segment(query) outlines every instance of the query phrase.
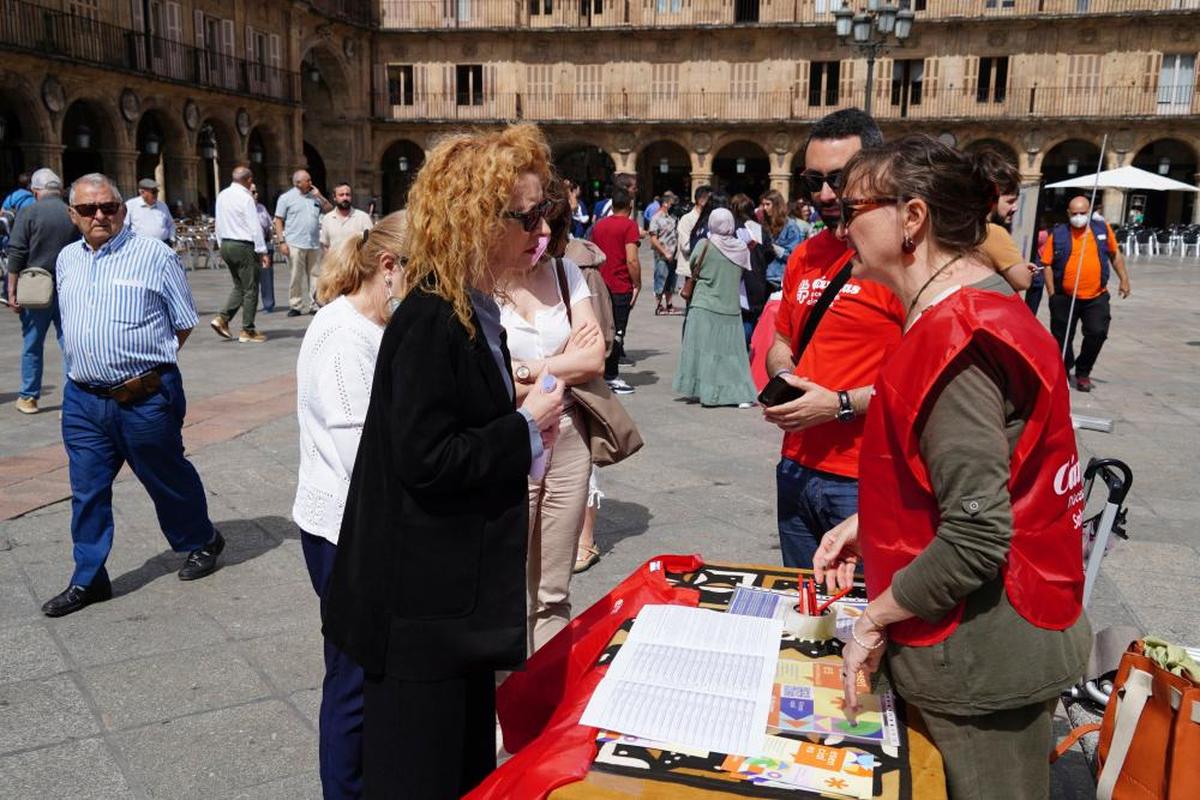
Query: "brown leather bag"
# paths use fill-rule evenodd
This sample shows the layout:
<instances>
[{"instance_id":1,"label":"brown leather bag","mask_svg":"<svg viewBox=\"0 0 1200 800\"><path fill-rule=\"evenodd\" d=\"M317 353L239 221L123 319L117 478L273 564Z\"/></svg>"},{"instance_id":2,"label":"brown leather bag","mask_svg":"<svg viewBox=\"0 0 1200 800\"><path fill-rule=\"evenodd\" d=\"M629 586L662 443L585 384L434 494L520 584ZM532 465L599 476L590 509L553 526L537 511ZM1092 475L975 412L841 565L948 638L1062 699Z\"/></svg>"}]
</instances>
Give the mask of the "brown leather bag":
<instances>
[{"instance_id":1,"label":"brown leather bag","mask_svg":"<svg viewBox=\"0 0 1200 800\"><path fill-rule=\"evenodd\" d=\"M1137 641L1131 644L1121 661L1102 723L1078 727L1059 745L1051 760L1063 754L1080 736L1099 729L1097 800L1182 800L1200 797L1200 687L1192 680L1169 672L1144 655L1142 643Z\"/></svg>"},{"instance_id":2,"label":"brown leather bag","mask_svg":"<svg viewBox=\"0 0 1200 800\"><path fill-rule=\"evenodd\" d=\"M601 376L597 376L584 383L571 386L570 390L583 415L592 461L595 465L601 467L620 462L640 450L643 445L643 441L633 420ZM562 259L555 258L555 267L561 296L566 307L569 324L573 325L570 297Z\"/></svg>"},{"instance_id":3,"label":"brown leather bag","mask_svg":"<svg viewBox=\"0 0 1200 800\"><path fill-rule=\"evenodd\" d=\"M680 297L687 303L690 303L694 292L697 280L704 262L708 253L709 243L707 240L703 243L705 248L696 266L686 278L683 286L679 293Z\"/></svg>"}]
</instances>

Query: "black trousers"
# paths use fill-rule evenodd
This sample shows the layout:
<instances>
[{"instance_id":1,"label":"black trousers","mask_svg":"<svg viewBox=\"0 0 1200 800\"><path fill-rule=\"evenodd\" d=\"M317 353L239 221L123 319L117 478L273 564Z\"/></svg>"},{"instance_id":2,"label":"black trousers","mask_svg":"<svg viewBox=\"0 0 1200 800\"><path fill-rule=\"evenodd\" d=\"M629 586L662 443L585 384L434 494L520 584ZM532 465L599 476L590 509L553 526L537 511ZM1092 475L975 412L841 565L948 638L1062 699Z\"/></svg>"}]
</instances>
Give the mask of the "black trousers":
<instances>
[{"instance_id":1,"label":"black trousers","mask_svg":"<svg viewBox=\"0 0 1200 800\"><path fill-rule=\"evenodd\" d=\"M605 362L604 379L609 380L617 378L619 373L619 360L624 354L623 341L631 310L632 292L623 294L611 293L611 297L614 322L614 342L610 353Z\"/></svg>"},{"instance_id":2,"label":"black trousers","mask_svg":"<svg viewBox=\"0 0 1200 800\"><path fill-rule=\"evenodd\" d=\"M1105 292L1094 298L1083 300L1077 299L1068 332L1067 319L1071 303L1071 295L1057 293L1048 298L1051 320L1051 330L1061 349L1065 340L1067 344L1064 363L1068 372L1074 367L1076 377L1089 377L1108 333L1111 318L1109 293ZM1077 358L1074 352L1074 339L1078 324L1082 324L1082 342Z\"/></svg>"},{"instance_id":3,"label":"black trousers","mask_svg":"<svg viewBox=\"0 0 1200 800\"><path fill-rule=\"evenodd\" d=\"M495 673L487 670L464 677L432 682L407 682L388 676L366 676L364 687L363 762L364 796L370 800L457 800L476 786L496 768Z\"/></svg>"}]
</instances>

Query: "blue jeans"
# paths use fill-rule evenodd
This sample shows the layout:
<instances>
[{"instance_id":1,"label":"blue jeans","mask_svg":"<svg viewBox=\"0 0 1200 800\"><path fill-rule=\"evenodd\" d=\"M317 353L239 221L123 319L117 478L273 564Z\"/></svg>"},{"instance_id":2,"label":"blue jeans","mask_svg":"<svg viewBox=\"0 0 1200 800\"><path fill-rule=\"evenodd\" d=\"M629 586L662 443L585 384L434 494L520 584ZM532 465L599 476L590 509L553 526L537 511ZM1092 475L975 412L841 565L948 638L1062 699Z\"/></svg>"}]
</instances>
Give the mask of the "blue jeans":
<instances>
[{"instance_id":1,"label":"blue jeans","mask_svg":"<svg viewBox=\"0 0 1200 800\"><path fill-rule=\"evenodd\" d=\"M325 800L358 798L362 796L363 734L363 669L326 638L324 642L325 672L319 716L319 769ZM336 545L321 537L301 531L301 544L313 587L319 598L322 618L337 549Z\"/></svg>"},{"instance_id":2,"label":"blue jeans","mask_svg":"<svg viewBox=\"0 0 1200 800\"><path fill-rule=\"evenodd\" d=\"M260 292L264 312L274 312L275 306L273 264L272 266L261 270L260 277Z\"/></svg>"},{"instance_id":3,"label":"blue jeans","mask_svg":"<svg viewBox=\"0 0 1200 800\"><path fill-rule=\"evenodd\" d=\"M1036 318L1044 292L1044 273L1040 271L1034 273L1031 284L1025 293L1024 301Z\"/></svg>"},{"instance_id":4,"label":"blue jeans","mask_svg":"<svg viewBox=\"0 0 1200 800\"><path fill-rule=\"evenodd\" d=\"M29 398L39 398L42 390L44 343L51 324L54 326L60 350L62 349L62 327L57 298L49 308L36 310L20 309L20 320L23 340L21 366L21 384L19 396Z\"/></svg>"},{"instance_id":5,"label":"blue jeans","mask_svg":"<svg viewBox=\"0 0 1200 800\"><path fill-rule=\"evenodd\" d=\"M824 534L858 510L858 484L857 480L807 468L787 458L782 458L777 466L777 519L784 566L792 568L812 569L815 552Z\"/></svg>"},{"instance_id":6,"label":"blue jeans","mask_svg":"<svg viewBox=\"0 0 1200 800\"><path fill-rule=\"evenodd\" d=\"M70 584L88 586L98 577L106 577L104 566L113 541L112 483L124 463L128 462L153 502L161 529L175 552L188 552L201 548L214 538L214 528L209 518L203 485L193 465L184 456L181 428L187 406L179 370L172 368L161 374L162 390L144 400L123 407L112 399L92 395L68 379L64 388L62 415L62 438L68 456L72 501L71 530L75 568Z\"/></svg>"},{"instance_id":7,"label":"blue jeans","mask_svg":"<svg viewBox=\"0 0 1200 800\"><path fill-rule=\"evenodd\" d=\"M676 275L677 264L675 259L665 260L655 252L654 259L653 284L655 297L665 294L671 295L675 293Z\"/></svg>"}]
</instances>

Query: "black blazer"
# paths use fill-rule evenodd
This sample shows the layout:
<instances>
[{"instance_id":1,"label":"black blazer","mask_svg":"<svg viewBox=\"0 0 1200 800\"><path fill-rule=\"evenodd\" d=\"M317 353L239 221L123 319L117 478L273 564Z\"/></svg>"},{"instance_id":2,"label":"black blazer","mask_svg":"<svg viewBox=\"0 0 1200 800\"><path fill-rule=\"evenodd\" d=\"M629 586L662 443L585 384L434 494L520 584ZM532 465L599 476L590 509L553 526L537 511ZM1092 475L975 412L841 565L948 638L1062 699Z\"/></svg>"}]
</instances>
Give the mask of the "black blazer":
<instances>
[{"instance_id":1,"label":"black blazer","mask_svg":"<svg viewBox=\"0 0 1200 800\"><path fill-rule=\"evenodd\" d=\"M401 303L382 337L371 397L347 499L324 615L324 634L370 672L415 681L444 679L482 670L516 668L525 658L526 600L525 578L528 526L527 474L531 464L530 432L525 417L517 412L476 317L473 341L446 300L415 288Z\"/></svg>"}]
</instances>

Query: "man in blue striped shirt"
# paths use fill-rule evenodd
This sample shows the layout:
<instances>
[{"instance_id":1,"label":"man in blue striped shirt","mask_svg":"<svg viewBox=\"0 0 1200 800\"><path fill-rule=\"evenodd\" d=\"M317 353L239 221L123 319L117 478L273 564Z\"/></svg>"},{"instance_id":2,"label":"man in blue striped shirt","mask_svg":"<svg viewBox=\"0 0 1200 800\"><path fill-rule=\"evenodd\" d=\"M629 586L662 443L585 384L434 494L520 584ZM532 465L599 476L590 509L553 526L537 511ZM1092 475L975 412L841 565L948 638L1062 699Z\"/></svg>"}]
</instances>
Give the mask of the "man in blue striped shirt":
<instances>
[{"instance_id":1,"label":"man in blue striped shirt","mask_svg":"<svg viewBox=\"0 0 1200 800\"><path fill-rule=\"evenodd\" d=\"M203 485L193 465L184 456L181 430L187 403L175 357L198 320L183 268L173 250L161 241L139 236L123 226L126 209L116 186L106 177L94 172L79 179L70 187L70 215L84 238L60 251L56 267L56 281L63 326L64 353L68 372L62 407L62 436L68 456L72 498L72 535L75 569L67 589L42 605L44 614L54 617L72 613L91 603L109 599L113 591L104 565L113 540L112 483L123 464L128 463L153 500L161 529L175 551L189 553L178 577L187 581L213 573L225 541L210 522Z\"/></svg>"}]
</instances>

